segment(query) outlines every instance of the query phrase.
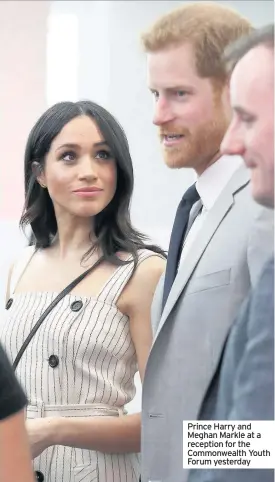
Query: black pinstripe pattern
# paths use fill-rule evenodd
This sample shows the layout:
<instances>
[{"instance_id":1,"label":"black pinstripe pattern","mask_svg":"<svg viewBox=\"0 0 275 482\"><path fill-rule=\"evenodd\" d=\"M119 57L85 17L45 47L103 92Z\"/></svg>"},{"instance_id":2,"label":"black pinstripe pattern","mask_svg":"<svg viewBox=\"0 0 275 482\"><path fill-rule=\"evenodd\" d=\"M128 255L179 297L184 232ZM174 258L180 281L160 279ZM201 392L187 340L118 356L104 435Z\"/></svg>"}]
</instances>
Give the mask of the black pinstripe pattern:
<instances>
[{"instance_id":1,"label":"black pinstripe pattern","mask_svg":"<svg viewBox=\"0 0 275 482\"><path fill-rule=\"evenodd\" d=\"M29 417L47 416L49 409L61 410L66 408L66 416L82 416L93 414L118 416L122 411L125 404L132 400L135 394L134 377L137 370L137 363L135 350L130 334L129 318L118 310L116 304L119 297L131 276L133 268L133 263L117 268L96 297L80 296L72 293L64 297L60 303L55 307L41 326L29 345L18 366L17 375L28 396L31 405L28 412ZM66 447L56 446L45 450L34 462L34 469L43 472L46 482L137 482L139 477L139 458L137 454L104 454L97 452ZM26 337L42 312L53 300L57 293L48 292L12 293L13 304L6 312L6 320L1 329L0 338L12 360ZM59 363L55 369L50 366L48 360L51 355L58 355ZM139 254L139 263L155 253L142 250ZM82 308L77 312L71 311L71 304L75 301L82 301Z\"/></svg>"}]
</instances>

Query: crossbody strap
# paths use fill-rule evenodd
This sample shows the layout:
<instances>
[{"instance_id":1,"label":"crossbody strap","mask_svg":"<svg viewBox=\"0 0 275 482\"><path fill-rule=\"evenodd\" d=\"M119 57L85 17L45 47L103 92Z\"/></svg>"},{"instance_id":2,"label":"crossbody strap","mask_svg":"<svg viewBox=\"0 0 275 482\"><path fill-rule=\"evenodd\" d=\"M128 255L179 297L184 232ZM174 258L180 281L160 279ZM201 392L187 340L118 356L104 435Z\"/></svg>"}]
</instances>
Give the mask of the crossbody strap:
<instances>
[{"instance_id":1,"label":"crossbody strap","mask_svg":"<svg viewBox=\"0 0 275 482\"><path fill-rule=\"evenodd\" d=\"M52 310L61 300L63 298L79 283L100 264L104 260L103 256L95 262L93 266L92 266L79 276L70 283L65 289L61 291L58 295L46 309L42 314L34 326L22 345L13 363L13 368L15 371L21 358L27 347L41 325L45 319Z\"/></svg>"}]
</instances>

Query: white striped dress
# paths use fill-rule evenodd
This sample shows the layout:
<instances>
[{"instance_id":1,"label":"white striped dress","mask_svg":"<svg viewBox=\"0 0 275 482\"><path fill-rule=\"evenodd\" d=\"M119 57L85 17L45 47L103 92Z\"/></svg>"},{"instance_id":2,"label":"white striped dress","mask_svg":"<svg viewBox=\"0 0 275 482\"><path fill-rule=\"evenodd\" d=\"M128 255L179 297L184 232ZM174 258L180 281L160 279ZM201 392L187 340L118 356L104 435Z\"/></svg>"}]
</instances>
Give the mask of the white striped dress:
<instances>
[{"instance_id":1,"label":"white striped dress","mask_svg":"<svg viewBox=\"0 0 275 482\"><path fill-rule=\"evenodd\" d=\"M135 394L134 376L137 370L137 363L135 349L130 335L129 318L118 310L116 303L123 289L129 280L133 269L133 263L117 268L112 276L105 284L97 297L88 297L71 294L65 296L44 321L30 343L17 368L16 373L28 397L29 403L26 414L28 418L55 416L73 417L102 416L120 416L125 414L124 405L131 401ZM52 482L138 482L140 471L138 454L106 454L95 451L53 445L34 460L34 468L38 481ZM11 360L14 360L23 342L42 313L59 293L53 292L32 292L18 293L14 292L17 283L31 257L29 249L28 260L23 259L15 266L11 283L11 297L6 307L6 320L1 325L0 338ZM156 253L143 249L139 254L139 263Z\"/></svg>"}]
</instances>

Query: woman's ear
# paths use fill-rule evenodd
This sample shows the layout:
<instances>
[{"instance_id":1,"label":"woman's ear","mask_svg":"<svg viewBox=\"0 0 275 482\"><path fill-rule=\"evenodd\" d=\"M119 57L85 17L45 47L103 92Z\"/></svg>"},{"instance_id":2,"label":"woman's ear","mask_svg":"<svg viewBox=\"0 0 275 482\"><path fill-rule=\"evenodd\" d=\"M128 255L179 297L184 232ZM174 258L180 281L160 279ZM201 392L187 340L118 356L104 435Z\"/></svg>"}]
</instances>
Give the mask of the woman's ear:
<instances>
[{"instance_id":1,"label":"woman's ear","mask_svg":"<svg viewBox=\"0 0 275 482\"><path fill-rule=\"evenodd\" d=\"M46 188L45 177L43 169L40 163L36 161L35 160L32 164L32 171L37 181L40 185L42 188Z\"/></svg>"}]
</instances>

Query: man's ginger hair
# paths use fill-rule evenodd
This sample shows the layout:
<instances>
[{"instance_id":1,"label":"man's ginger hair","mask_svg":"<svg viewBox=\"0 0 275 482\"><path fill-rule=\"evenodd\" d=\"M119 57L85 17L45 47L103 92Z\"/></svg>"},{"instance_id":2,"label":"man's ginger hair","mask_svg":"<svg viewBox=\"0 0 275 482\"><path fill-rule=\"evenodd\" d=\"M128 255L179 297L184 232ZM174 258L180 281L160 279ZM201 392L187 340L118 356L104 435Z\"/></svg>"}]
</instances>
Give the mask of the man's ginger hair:
<instances>
[{"instance_id":1,"label":"man's ginger hair","mask_svg":"<svg viewBox=\"0 0 275 482\"><path fill-rule=\"evenodd\" d=\"M203 1L201 2L183 5L170 13L163 16L147 31L141 37L142 42L145 52L150 53L175 47L184 43L191 44L194 49L196 60L196 66L198 75L205 78L211 78L219 84L224 84L227 78L223 54L226 47L230 44L243 36L248 34L253 30L249 21L233 10L216 3Z\"/></svg>"}]
</instances>

